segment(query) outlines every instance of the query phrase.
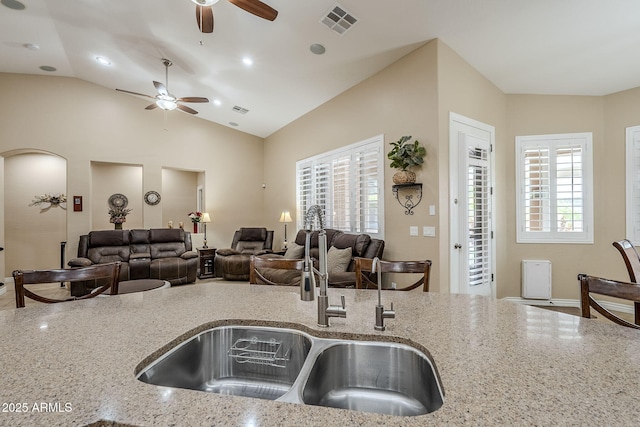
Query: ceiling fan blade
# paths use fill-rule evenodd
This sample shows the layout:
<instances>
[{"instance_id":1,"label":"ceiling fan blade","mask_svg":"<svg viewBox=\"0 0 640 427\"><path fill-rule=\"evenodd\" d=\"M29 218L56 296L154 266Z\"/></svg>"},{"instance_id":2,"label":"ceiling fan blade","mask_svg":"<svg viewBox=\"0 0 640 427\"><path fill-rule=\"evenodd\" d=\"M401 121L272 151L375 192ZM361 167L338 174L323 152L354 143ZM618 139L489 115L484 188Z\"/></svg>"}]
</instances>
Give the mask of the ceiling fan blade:
<instances>
[{"instance_id":1,"label":"ceiling fan blade","mask_svg":"<svg viewBox=\"0 0 640 427\"><path fill-rule=\"evenodd\" d=\"M198 112L190 107L179 104L177 104L177 108L187 113L194 114L194 115L199 113Z\"/></svg>"},{"instance_id":2,"label":"ceiling fan blade","mask_svg":"<svg viewBox=\"0 0 640 427\"><path fill-rule=\"evenodd\" d=\"M176 100L179 102L199 103L207 103L209 102L208 98L202 97L183 97L185 98L180 98Z\"/></svg>"},{"instance_id":3,"label":"ceiling fan blade","mask_svg":"<svg viewBox=\"0 0 640 427\"><path fill-rule=\"evenodd\" d=\"M266 4L258 0L228 0L233 4L250 13L261 18L271 21L275 20L279 12Z\"/></svg>"},{"instance_id":4,"label":"ceiling fan blade","mask_svg":"<svg viewBox=\"0 0 640 427\"><path fill-rule=\"evenodd\" d=\"M152 110L158 107L159 106L155 103L153 103L151 104L146 107L145 106L145 110Z\"/></svg>"},{"instance_id":5,"label":"ceiling fan blade","mask_svg":"<svg viewBox=\"0 0 640 427\"><path fill-rule=\"evenodd\" d=\"M214 28L214 23L213 10L212 6L204 6L196 5L196 17L199 28L201 32L206 33L212 33Z\"/></svg>"},{"instance_id":6,"label":"ceiling fan blade","mask_svg":"<svg viewBox=\"0 0 640 427\"><path fill-rule=\"evenodd\" d=\"M131 94L145 97L153 99L156 97L148 95L131 91L119 89L116 88L115 90L118 91Z\"/></svg>"},{"instance_id":7,"label":"ceiling fan blade","mask_svg":"<svg viewBox=\"0 0 640 427\"><path fill-rule=\"evenodd\" d=\"M153 83L155 87L159 94L167 96L168 95L169 95L168 91L165 86L161 83L156 81L153 81Z\"/></svg>"}]
</instances>

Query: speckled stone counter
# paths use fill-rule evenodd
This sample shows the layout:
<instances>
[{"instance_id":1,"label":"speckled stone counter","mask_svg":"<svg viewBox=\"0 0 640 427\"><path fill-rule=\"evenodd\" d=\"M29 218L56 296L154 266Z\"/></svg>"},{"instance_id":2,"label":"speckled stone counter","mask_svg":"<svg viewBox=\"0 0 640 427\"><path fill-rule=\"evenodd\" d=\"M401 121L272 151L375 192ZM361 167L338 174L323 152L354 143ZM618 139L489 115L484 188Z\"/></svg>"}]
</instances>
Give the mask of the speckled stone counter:
<instances>
[{"instance_id":1,"label":"speckled stone counter","mask_svg":"<svg viewBox=\"0 0 640 427\"><path fill-rule=\"evenodd\" d=\"M640 332L592 320L482 297L414 292L383 292L383 303L395 302L396 319L386 320L386 332L374 331L376 291L330 289L331 303L338 303L340 293L346 295L347 319L332 319L330 329L316 327L316 302L301 302L296 288L215 282L119 296L0 312L0 425L49 426L78 426L104 421L140 426L251 426L440 425L637 425L640 411ZM426 348L436 363L445 393L444 406L433 413L416 417L398 417L159 387L137 381L134 374L140 363L177 338L206 324L226 323L229 319L300 327L313 334L335 337L357 334L414 342Z\"/></svg>"}]
</instances>

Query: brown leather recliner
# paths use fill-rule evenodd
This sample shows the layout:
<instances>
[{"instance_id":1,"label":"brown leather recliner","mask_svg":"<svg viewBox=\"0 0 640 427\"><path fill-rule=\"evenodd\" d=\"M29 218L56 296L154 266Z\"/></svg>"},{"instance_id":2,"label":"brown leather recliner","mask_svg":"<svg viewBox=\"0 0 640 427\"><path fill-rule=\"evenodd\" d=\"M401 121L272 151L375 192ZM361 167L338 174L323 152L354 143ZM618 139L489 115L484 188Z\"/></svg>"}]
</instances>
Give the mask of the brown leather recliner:
<instances>
[{"instance_id":1,"label":"brown leather recliner","mask_svg":"<svg viewBox=\"0 0 640 427\"><path fill-rule=\"evenodd\" d=\"M122 262L119 281L143 279L158 279L168 281L173 285L177 285L195 282L198 265L198 253L192 250L191 234L181 229L137 229L135 230L115 230L93 231L81 236L78 248L78 257L70 260L67 264L71 267L81 267L118 261ZM96 283L80 282L72 282L71 287L71 295L76 296L84 295L97 285Z\"/></svg>"},{"instance_id":2,"label":"brown leather recliner","mask_svg":"<svg viewBox=\"0 0 640 427\"><path fill-rule=\"evenodd\" d=\"M236 230L230 249L217 249L214 261L214 271L215 277L222 277L227 280L235 280L248 281L249 279L251 256L264 254L272 252L272 245L274 232L265 228L253 228L247 227Z\"/></svg>"}]
</instances>

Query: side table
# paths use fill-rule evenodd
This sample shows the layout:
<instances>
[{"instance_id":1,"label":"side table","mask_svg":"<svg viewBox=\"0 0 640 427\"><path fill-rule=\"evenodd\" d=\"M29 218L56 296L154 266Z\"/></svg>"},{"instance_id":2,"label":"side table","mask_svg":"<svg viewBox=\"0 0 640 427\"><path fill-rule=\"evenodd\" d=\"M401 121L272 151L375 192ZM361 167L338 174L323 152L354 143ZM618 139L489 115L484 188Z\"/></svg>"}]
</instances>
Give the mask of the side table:
<instances>
[{"instance_id":1,"label":"side table","mask_svg":"<svg viewBox=\"0 0 640 427\"><path fill-rule=\"evenodd\" d=\"M199 264L198 279L214 278L214 261L216 250L216 248L197 248L199 256Z\"/></svg>"}]
</instances>

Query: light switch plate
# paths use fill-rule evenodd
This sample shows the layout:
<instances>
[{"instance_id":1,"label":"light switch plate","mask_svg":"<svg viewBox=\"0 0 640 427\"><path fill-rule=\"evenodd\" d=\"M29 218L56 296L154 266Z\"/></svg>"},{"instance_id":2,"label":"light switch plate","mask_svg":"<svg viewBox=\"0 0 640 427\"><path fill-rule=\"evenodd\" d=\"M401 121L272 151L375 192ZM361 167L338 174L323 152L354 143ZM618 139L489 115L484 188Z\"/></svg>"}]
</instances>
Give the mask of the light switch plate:
<instances>
[{"instance_id":1,"label":"light switch plate","mask_svg":"<svg viewBox=\"0 0 640 427\"><path fill-rule=\"evenodd\" d=\"M429 215L431 216L435 216L436 214L436 210L435 205L430 205L429 208Z\"/></svg>"},{"instance_id":2,"label":"light switch plate","mask_svg":"<svg viewBox=\"0 0 640 427\"><path fill-rule=\"evenodd\" d=\"M410 226L410 236L419 236L418 227L419 226Z\"/></svg>"},{"instance_id":3,"label":"light switch plate","mask_svg":"<svg viewBox=\"0 0 640 427\"><path fill-rule=\"evenodd\" d=\"M423 229L423 236L430 237L435 237L436 235L436 231L435 227L429 226L424 226Z\"/></svg>"}]
</instances>

